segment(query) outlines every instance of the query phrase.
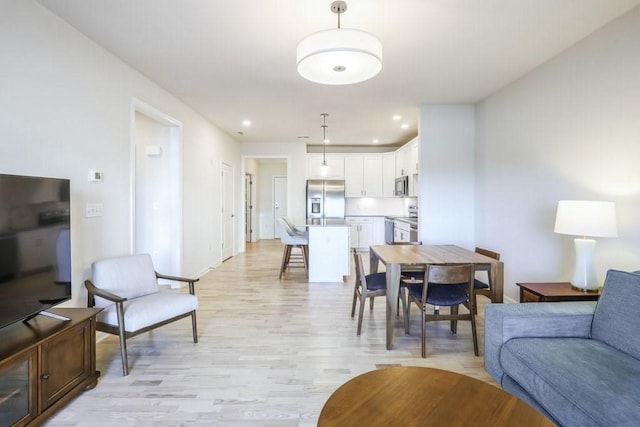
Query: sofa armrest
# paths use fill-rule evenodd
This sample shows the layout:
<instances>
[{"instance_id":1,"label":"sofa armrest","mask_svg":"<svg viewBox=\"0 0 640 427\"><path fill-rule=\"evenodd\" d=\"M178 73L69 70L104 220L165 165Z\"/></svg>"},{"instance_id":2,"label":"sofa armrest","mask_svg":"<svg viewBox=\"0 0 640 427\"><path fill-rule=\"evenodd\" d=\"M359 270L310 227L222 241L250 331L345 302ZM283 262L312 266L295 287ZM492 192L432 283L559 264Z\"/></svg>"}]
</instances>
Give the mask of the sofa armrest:
<instances>
[{"instance_id":1,"label":"sofa armrest","mask_svg":"<svg viewBox=\"0 0 640 427\"><path fill-rule=\"evenodd\" d=\"M554 302L550 303L496 304L489 304L485 305L484 364L485 370L502 386L503 373L500 362L500 353L502 345L510 339L520 337L590 337L591 325L596 302Z\"/></svg>"}]
</instances>

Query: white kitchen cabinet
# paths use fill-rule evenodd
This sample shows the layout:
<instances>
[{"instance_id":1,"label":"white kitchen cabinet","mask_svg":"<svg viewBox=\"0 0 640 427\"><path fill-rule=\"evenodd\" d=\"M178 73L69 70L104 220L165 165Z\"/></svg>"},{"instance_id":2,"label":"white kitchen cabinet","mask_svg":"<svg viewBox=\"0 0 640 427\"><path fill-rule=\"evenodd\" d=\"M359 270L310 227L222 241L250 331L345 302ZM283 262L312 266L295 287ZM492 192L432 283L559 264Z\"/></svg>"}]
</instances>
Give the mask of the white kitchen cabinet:
<instances>
[{"instance_id":1,"label":"white kitchen cabinet","mask_svg":"<svg viewBox=\"0 0 640 427\"><path fill-rule=\"evenodd\" d=\"M373 217L373 222L372 226L373 230L373 238L372 245L385 245L385 217Z\"/></svg>"},{"instance_id":2,"label":"white kitchen cabinet","mask_svg":"<svg viewBox=\"0 0 640 427\"><path fill-rule=\"evenodd\" d=\"M345 173L345 193L346 197L379 197L383 196L383 162L382 155L377 153L372 154L352 155L347 155L344 157Z\"/></svg>"},{"instance_id":3,"label":"white kitchen cabinet","mask_svg":"<svg viewBox=\"0 0 640 427\"><path fill-rule=\"evenodd\" d=\"M324 176L321 171L321 167L323 160L323 154L307 154L307 179L334 179L343 180L345 179L344 156L333 154L328 154L325 156L328 168L328 173Z\"/></svg>"},{"instance_id":4,"label":"white kitchen cabinet","mask_svg":"<svg viewBox=\"0 0 640 427\"><path fill-rule=\"evenodd\" d=\"M411 242L410 229L410 225L405 222L396 220L394 223L394 242Z\"/></svg>"},{"instance_id":5,"label":"white kitchen cabinet","mask_svg":"<svg viewBox=\"0 0 640 427\"><path fill-rule=\"evenodd\" d=\"M395 171L397 177L404 176L408 176L409 174L408 166L409 162L408 157L409 157L408 148L409 148L406 144L395 151L396 157L396 164Z\"/></svg>"},{"instance_id":6,"label":"white kitchen cabinet","mask_svg":"<svg viewBox=\"0 0 640 427\"><path fill-rule=\"evenodd\" d=\"M409 143L409 164L407 165L411 174L419 174L419 140L416 138Z\"/></svg>"},{"instance_id":7,"label":"white kitchen cabinet","mask_svg":"<svg viewBox=\"0 0 640 427\"><path fill-rule=\"evenodd\" d=\"M415 138L395 151L396 153L396 176L410 176L419 173L419 142L418 138Z\"/></svg>"},{"instance_id":8,"label":"white kitchen cabinet","mask_svg":"<svg viewBox=\"0 0 640 427\"><path fill-rule=\"evenodd\" d=\"M391 152L387 153L382 153L382 197L393 197L395 196L396 160L396 152Z\"/></svg>"},{"instance_id":9,"label":"white kitchen cabinet","mask_svg":"<svg viewBox=\"0 0 640 427\"><path fill-rule=\"evenodd\" d=\"M372 217L347 217L346 220L350 227L350 247L355 248L368 249L373 243L373 226L374 222Z\"/></svg>"}]
</instances>

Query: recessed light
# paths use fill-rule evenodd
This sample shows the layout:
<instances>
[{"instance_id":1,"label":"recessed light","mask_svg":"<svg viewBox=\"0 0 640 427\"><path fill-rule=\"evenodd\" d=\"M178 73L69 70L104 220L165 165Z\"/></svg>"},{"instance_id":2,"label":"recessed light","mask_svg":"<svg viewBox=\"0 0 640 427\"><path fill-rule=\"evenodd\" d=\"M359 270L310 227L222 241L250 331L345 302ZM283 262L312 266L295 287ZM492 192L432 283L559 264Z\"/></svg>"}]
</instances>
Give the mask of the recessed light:
<instances>
[{"instance_id":1,"label":"recessed light","mask_svg":"<svg viewBox=\"0 0 640 427\"><path fill-rule=\"evenodd\" d=\"M379 142L379 140L377 139L373 139L372 142L374 144L378 144Z\"/></svg>"},{"instance_id":2,"label":"recessed light","mask_svg":"<svg viewBox=\"0 0 640 427\"><path fill-rule=\"evenodd\" d=\"M403 117L400 115L394 115L393 117L392 115L392 120L397 121L398 121Z\"/></svg>"},{"instance_id":3,"label":"recessed light","mask_svg":"<svg viewBox=\"0 0 640 427\"><path fill-rule=\"evenodd\" d=\"M242 126L247 127L251 126L251 124L252 124L250 120L243 120L242 122Z\"/></svg>"},{"instance_id":4,"label":"recessed light","mask_svg":"<svg viewBox=\"0 0 640 427\"><path fill-rule=\"evenodd\" d=\"M405 123L401 125L401 128L404 129L408 129L409 127L409 125Z\"/></svg>"},{"instance_id":5,"label":"recessed light","mask_svg":"<svg viewBox=\"0 0 640 427\"><path fill-rule=\"evenodd\" d=\"M329 144L330 143L330 139L325 139L324 142L325 144Z\"/></svg>"}]
</instances>

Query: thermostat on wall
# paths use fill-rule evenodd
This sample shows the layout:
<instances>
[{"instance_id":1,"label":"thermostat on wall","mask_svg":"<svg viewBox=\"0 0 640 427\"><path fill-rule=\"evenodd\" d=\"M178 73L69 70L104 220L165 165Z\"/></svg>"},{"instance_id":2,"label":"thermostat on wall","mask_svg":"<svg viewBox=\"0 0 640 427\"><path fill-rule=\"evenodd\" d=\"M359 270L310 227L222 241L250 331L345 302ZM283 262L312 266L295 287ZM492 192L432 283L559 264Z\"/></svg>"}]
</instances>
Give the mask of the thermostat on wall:
<instances>
[{"instance_id":1,"label":"thermostat on wall","mask_svg":"<svg viewBox=\"0 0 640 427\"><path fill-rule=\"evenodd\" d=\"M103 174L101 171L97 171L92 169L89 170L88 178L89 182L102 182L103 180Z\"/></svg>"}]
</instances>

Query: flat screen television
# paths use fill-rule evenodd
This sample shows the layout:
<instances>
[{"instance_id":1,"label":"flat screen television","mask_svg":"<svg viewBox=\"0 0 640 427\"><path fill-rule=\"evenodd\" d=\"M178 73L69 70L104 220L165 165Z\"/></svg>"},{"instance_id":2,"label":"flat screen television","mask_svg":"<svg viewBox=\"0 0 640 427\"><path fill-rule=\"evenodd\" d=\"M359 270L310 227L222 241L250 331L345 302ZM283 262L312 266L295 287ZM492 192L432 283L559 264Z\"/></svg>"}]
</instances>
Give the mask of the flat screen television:
<instances>
[{"instance_id":1,"label":"flat screen television","mask_svg":"<svg viewBox=\"0 0 640 427\"><path fill-rule=\"evenodd\" d=\"M70 180L64 179L0 174L0 328L21 320L28 320L44 310L71 298L70 206Z\"/></svg>"}]
</instances>

